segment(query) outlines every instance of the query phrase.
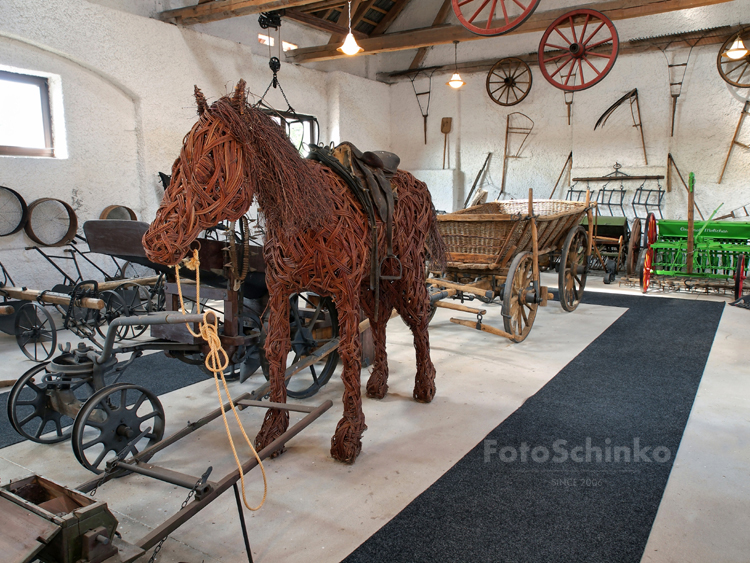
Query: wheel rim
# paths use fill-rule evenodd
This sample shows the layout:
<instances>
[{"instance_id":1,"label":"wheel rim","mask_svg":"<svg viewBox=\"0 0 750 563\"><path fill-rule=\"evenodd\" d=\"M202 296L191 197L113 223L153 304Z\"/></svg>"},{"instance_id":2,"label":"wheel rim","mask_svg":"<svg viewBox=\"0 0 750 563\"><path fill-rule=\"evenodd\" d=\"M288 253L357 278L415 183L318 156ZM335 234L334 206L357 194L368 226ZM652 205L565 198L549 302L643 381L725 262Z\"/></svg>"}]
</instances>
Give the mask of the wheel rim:
<instances>
[{"instance_id":1,"label":"wheel rim","mask_svg":"<svg viewBox=\"0 0 750 563\"><path fill-rule=\"evenodd\" d=\"M573 311L579 304L584 292L588 270L588 239L585 229L579 226L569 233L564 244L561 255L561 264L558 281L561 306L567 311Z\"/></svg>"},{"instance_id":2,"label":"wheel rim","mask_svg":"<svg viewBox=\"0 0 750 563\"><path fill-rule=\"evenodd\" d=\"M25 201L22 196L12 189L0 185L0 236L6 236L14 234L23 228L28 218L28 208Z\"/></svg>"},{"instance_id":3,"label":"wheel rim","mask_svg":"<svg viewBox=\"0 0 750 563\"><path fill-rule=\"evenodd\" d=\"M556 87L565 91L579 91L592 87L606 77L614 65L619 51L619 38L614 25L609 18L597 11L586 9L578 9L565 14L553 22L544 33L538 49L538 58L541 71L546 80Z\"/></svg>"},{"instance_id":4,"label":"wheel rim","mask_svg":"<svg viewBox=\"0 0 750 563\"><path fill-rule=\"evenodd\" d=\"M533 325L538 307L537 303L528 302L527 296L534 290L533 261L533 255L527 251L516 256L511 264L503 296L503 319L506 332L512 334L514 342L521 342L527 337Z\"/></svg>"},{"instance_id":5,"label":"wheel rim","mask_svg":"<svg viewBox=\"0 0 750 563\"><path fill-rule=\"evenodd\" d=\"M649 213L647 217L646 226L646 235L647 247L656 242L657 238L657 224L655 214Z\"/></svg>"},{"instance_id":6,"label":"wheel rim","mask_svg":"<svg viewBox=\"0 0 750 563\"><path fill-rule=\"evenodd\" d=\"M634 274L636 270L638 256L640 247L641 229L641 225L640 220L636 218L633 222L628 243L628 252L626 270L627 275L630 276Z\"/></svg>"},{"instance_id":7,"label":"wheel rim","mask_svg":"<svg viewBox=\"0 0 750 563\"><path fill-rule=\"evenodd\" d=\"M717 66L719 73L723 80L733 86L741 88L750 88L750 53L738 60L734 60L724 56L723 55L731 46L739 35L734 34L726 40L719 50L717 60ZM750 43L750 28L745 28L740 32L739 36L746 46Z\"/></svg>"},{"instance_id":8,"label":"wheel rim","mask_svg":"<svg viewBox=\"0 0 750 563\"><path fill-rule=\"evenodd\" d=\"M290 328L291 348L287 358L285 369L314 350L338 336L339 332L337 313L333 302L328 298L322 298L312 293L292 294L290 301ZM312 396L329 381L336 368L338 361L338 353L334 351L324 358L319 360L311 366L294 375L287 383L287 396L296 399L303 399ZM261 365L265 378L269 378L269 366L263 346L266 330L264 330L261 339Z\"/></svg>"},{"instance_id":9,"label":"wheel rim","mask_svg":"<svg viewBox=\"0 0 750 563\"><path fill-rule=\"evenodd\" d=\"M33 361L39 362L48 360L54 353L57 340L56 328L52 317L45 308L33 303L27 303L20 308L15 320L15 332L17 343L26 357Z\"/></svg>"},{"instance_id":10,"label":"wheel rim","mask_svg":"<svg viewBox=\"0 0 750 563\"><path fill-rule=\"evenodd\" d=\"M531 71L527 63L520 59L511 57L499 60L489 71L486 81L486 87L489 97L496 103L502 106L512 106L517 104L527 97L531 89L533 80Z\"/></svg>"},{"instance_id":11,"label":"wheel rim","mask_svg":"<svg viewBox=\"0 0 750 563\"><path fill-rule=\"evenodd\" d=\"M101 473L106 462L113 459L127 448L129 454L134 455L161 440L164 433L165 420L163 408L158 398L149 390L133 384L117 384L102 389L93 395L85 404L76 418L73 428L72 445L75 456L84 467L95 473ZM148 429L150 429L140 440L129 446L129 442Z\"/></svg>"},{"instance_id":12,"label":"wheel rim","mask_svg":"<svg viewBox=\"0 0 750 563\"><path fill-rule=\"evenodd\" d=\"M91 388L87 381L82 379L64 379L47 371L48 361L34 367L21 376L11 390L8 400L8 416L12 426L21 436L34 442L50 444L65 440L70 435L73 419L69 416L54 410L50 394L55 390L61 395L59 404L67 403L68 408L73 412L91 394Z\"/></svg>"},{"instance_id":13,"label":"wheel rim","mask_svg":"<svg viewBox=\"0 0 750 563\"><path fill-rule=\"evenodd\" d=\"M746 259L744 254L741 254L738 259L738 263L737 268L735 272L735 286L734 297L736 301L741 298L743 294L744 282L746 278L746 269L745 267Z\"/></svg>"},{"instance_id":14,"label":"wheel rim","mask_svg":"<svg viewBox=\"0 0 750 563\"><path fill-rule=\"evenodd\" d=\"M473 33L485 36L494 36L508 33L526 21L533 13L541 0L451 0L454 13L462 25Z\"/></svg>"},{"instance_id":15,"label":"wheel rim","mask_svg":"<svg viewBox=\"0 0 750 563\"><path fill-rule=\"evenodd\" d=\"M648 291L650 284L650 279L652 275L653 255L654 251L650 248L646 250L644 261L644 265L641 276L641 288L643 293L646 293Z\"/></svg>"},{"instance_id":16,"label":"wheel rim","mask_svg":"<svg viewBox=\"0 0 750 563\"><path fill-rule=\"evenodd\" d=\"M151 298L148 288L136 283L128 282L117 287L116 292L120 295L124 302L127 310L127 316L136 315L147 315L152 307ZM136 325L130 327L130 338L136 338L145 332L148 327L147 325Z\"/></svg>"}]
</instances>

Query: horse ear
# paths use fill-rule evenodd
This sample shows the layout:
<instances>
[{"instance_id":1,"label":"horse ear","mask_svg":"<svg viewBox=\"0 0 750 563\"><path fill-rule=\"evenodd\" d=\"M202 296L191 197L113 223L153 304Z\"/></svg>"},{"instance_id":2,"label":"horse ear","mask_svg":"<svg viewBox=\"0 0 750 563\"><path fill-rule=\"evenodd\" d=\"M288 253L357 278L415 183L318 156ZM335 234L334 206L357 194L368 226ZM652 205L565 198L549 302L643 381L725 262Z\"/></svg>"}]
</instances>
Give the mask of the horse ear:
<instances>
[{"instance_id":1,"label":"horse ear","mask_svg":"<svg viewBox=\"0 0 750 563\"><path fill-rule=\"evenodd\" d=\"M194 93L196 101L198 108L198 115L202 115L208 108L208 104L206 99L204 95L200 89L196 85L194 88Z\"/></svg>"},{"instance_id":2,"label":"horse ear","mask_svg":"<svg viewBox=\"0 0 750 563\"><path fill-rule=\"evenodd\" d=\"M246 83L244 79L240 79L235 88L234 93L232 97L231 102L233 106L238 112L242 113L246 102L246 95L245 91L246 87Z\"/></svg>"}]
</instances>

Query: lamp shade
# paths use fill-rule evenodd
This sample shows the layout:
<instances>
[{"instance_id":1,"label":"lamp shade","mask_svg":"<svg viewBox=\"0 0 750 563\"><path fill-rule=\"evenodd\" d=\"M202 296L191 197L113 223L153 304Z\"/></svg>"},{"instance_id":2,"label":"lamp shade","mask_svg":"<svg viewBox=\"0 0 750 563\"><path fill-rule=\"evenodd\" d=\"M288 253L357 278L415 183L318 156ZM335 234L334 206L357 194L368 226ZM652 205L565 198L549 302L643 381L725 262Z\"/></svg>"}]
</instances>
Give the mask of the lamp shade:
<instances>
[{"instance_id":1,"label":"lamp shade","mask_svg":"<svg viewBox=\"0 0 750 563\"><path fill-rule=\"evenodd\" d=\"M337 49L345 54L350 56L355 55L360 52L365 50L359 46L356 41L355 38L351 32L349 32L346 37L344 42L341 47Z\"/></svg>"},{"instance_id":2,"label":"lamp shade","mask_svg":"<svg viewBox=\"0 0 750 563\"><path fill-rule=\"evenodd\" d=\"M732 45L723 55L733 60L738 60L744 58L748 53L747 49L739 36L735 40Z\"/></svg>"},{"instance_id":3,"label":"lamp shade","mask_svg":"<svg viewBox=\"0 0 750 563\"><path fill-rule=\"evenodd\" d=\"M457 89L461 88L465 83L461 78L458 72L455 72L447 83L451 88Z\"/></svg>"}]
</instances>

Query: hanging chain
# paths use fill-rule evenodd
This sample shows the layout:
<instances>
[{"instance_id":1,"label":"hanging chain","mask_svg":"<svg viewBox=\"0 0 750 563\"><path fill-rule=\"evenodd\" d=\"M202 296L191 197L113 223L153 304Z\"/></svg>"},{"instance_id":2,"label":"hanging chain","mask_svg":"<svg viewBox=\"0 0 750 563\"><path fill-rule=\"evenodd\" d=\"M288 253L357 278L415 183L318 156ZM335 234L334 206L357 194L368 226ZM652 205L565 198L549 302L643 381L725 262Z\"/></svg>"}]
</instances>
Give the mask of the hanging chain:
<instances>
[{"instance_id":1,"label":"hanging chain","mask_svg":"<svg viewBox=\"0 0 750 563\"><path fill-rule=\"evenodd\" d=\"M190 491L180 507L181 512L187 505L195 494L198 487L204 484L212 470L212 466L209 466L205 473L198 479L193 487ZM167 535L159 541L147 563L154 563L156 557L161 550L165 542L169 536Z\"/></svg>"}]
</instances>

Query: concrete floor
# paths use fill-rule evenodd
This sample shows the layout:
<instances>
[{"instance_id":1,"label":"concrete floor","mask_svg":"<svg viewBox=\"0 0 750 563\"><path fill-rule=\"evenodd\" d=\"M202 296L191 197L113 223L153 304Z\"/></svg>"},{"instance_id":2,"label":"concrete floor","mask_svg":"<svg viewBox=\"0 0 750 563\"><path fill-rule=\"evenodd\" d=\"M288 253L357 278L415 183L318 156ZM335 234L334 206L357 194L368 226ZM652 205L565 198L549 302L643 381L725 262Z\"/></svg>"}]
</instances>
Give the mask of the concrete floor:
<instances>
[{"instance_id":1,"label":"concrete floor","mask_svg":"<svg viewBox=\"0 0 750 563\"><path fill-rule=\"evenodd\" d=\"M430 329L432 356L438 371L436 399L429 406L412 401L414 352L409 331L399 319L389 322L390 394L382 401L363 399L368 426L362 453L354 466L343 465L329 458L330 437L341 414L341 383L336 378L316 396L303 402L314 405L331 398L335 406L288 444L287 453L266 463L269 489L267 504L258 512L246 514L255 562L340 561L435 481L559 371L623 313L623 309L585 305L568 314L555 303L539 311L532 332L526 342L515 346L498 337L449 323L450 311L439 309ZM750 385L742 346L750 340L750 311L726 307L672 473L644 554L643 562L747 562L750 545L747 532L750 523L748 473L750 455L747 401ZM198 563L244 561L245 556L234 500L229 492L169 537L157 561ZM104 485L96 496L115 512L124 538L133 542L178 510L186 491L136 476L130 476ZM24 442L0 450L0 484L35 472L72 487L91 478L91 474L78 465L67 442L49 446ZM151 462L197 476L212 464L214 481L234 469L222 422L217 421L158 455ZM216 407L217 400L213 381L207 381L161 396L167 415L167 434ZM17 377L32 364L23 360L11 337L0 337L0 380ZM260 471L254 470L247 479L248 500L256 504L263 492ZM260 410L248 409L241 416L251 437L263 418ZM603 286L599 278L591 278L587 290L637 292L637 289ZM485 322L502 327L499 306L489 306ZM230 385L235 395L261 384L257 375L243 385ZM669 294L681 298L728 300L721 297ZM234 439L245 455L241 435L236 430ZM544 274L546 283L555 286L555 277Z\"/></svg>"}]
</instances>

